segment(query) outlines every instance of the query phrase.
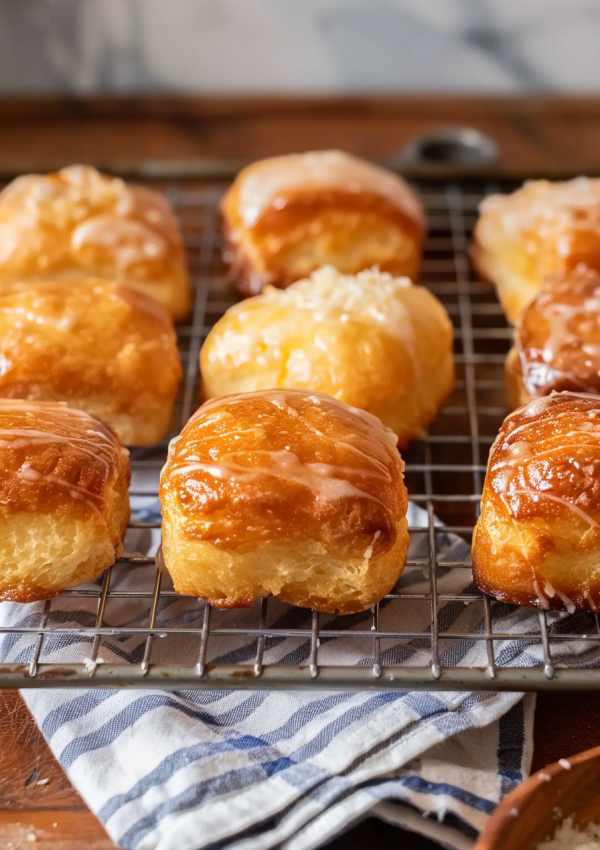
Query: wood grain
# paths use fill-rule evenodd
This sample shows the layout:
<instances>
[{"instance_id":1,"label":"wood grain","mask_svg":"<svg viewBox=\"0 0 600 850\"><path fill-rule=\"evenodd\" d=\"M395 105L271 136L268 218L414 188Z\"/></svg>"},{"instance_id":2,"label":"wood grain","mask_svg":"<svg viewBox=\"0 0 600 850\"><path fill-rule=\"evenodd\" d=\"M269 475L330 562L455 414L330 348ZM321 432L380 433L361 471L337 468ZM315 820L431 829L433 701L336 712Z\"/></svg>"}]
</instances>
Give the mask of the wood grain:
<instances>
[{"instance_id":1,"label":"wood grain","mask_svg":"<svg viewBox=\"0 0 600 850\"><path fill-rule=\"evenodd\" d=\"M50 750L17 691L0 691L0 842L1 850L21 850L34 846L39 850L82 850L84 835L86 850L106 850L113 847L102 827L75 791ZM35 770L35 779L28 782ZM35 844L29 836L36 836Z\"/></svg>"},{"instance_id":2,"label":"wood grain","mask_svg":"<svg viewBox=\"0 0 600 850\"><path fill-rule=\"evenodd\" d=\"M233 166L262 156L310 148L339 147L371 158L395 158L413 138L442 126L472 126L490 135L500 146L502 161L494 171L531 176L572 172L575 162L578 171L600 172L600 97L573 97L567 98L523 97L519 98L374 96L335 98L326 97L246 98L149 97L138 99L95 98L88 100L20 98L0 98L0 171L6 173L32 166L49 167L80 160L135 170L142 161L161 160L195 162L210 159Z\"/></svg>"},{"instance_id":3,"label":"wood grain","mask_svg":"<svg viewBox=\"0 0 600 850\"><path fill-rule=\"evenodd\" d=\"M564 764L555 763L534 774L503 801L494 813L479 838L474 850L532 850L554 834L558 824L563 817L572 817L574 825L584 831L589 823L598 823L600 816L600 746L575 757Z\"/></svg>"}]
</instances>

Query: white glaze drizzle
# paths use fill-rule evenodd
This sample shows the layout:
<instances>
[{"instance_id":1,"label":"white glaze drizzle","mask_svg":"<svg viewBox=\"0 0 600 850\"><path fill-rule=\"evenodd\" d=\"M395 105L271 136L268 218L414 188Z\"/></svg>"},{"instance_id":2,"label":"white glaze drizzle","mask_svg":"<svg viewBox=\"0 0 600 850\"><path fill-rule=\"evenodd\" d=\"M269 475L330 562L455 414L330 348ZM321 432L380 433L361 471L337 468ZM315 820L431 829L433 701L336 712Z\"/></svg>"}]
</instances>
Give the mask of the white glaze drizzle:
<instances>
[{"instance_id":1,"label":"white glaze drizzle","mask_svg":"<svg viewBox=\"0 0 600 850\"><path fill-rule=\"evenodd\" d=\"M57 444L68 445L94 460L101 462L108 470L118 452L113 443L108 454L104 451L108 446L98 446L95 440L90 440L75 435L65 436L50 432L14 428L6 429L0 428L0 448L19 449L38 444ZM17 439L2 439L2 437L9 438L13 436Z\"/></svg>"},{"instance_id":2,"label":"white glaze drizzle","mask_svg":"<svg viewBox=\"0 0 600 850\"><path fill-rule=\"evenodd\" d=\"M600 529L600 525L582 509L563 498L549 493L545 491L537 491L525 489L513 489L509 491L509 496L523 496L530 497L535 501L542 499L547 499L558 503L567 508L577 515L593 528Z\"/></svg>"},{"instance_id":3,"label":"white glaze drizzle","mask_svg":"<svg viewBox=\"0 0 600 850\"><path fill-rule=\"evenodd\" d=\"M374 549L378 539L381 535L381 530L377 530L374 535L372 541L363 554L364 560L364 568L367 568L370 561L373 555Z\"/></svg>"},{"instance_id":4,"label":"white glaze drizzle","mask_svg":"<svg viewBox=\"0 0 600 850\"><path fill-rule=\"evenodd\" d=\"M336 501L340 499L354 497L366 498L379 504L386 511L385 503L344 479L337 477L347 471L342 468L325 464L302 463L295 453L283 451L254 451L250 454L263 455L273 462L273 466L261 465L246 466L235 459L243 453L227 453L220 456L218 462L213 464L197 461L186 462L172 470L172 474L186 474L197 469L221 480L244 480L250 483L266 476L297 483L311 489L318 500L326 502ZM360 475L361 470L352 470L353 474Z\"/></svg>"},{"instance_id":5,"label":"white glaze drizzle","mask_svg":"<svg viewBox=\"0 0 600 850\"><path fill-rule=\"evenodd\" d=\"M526 407L518 409L512 414L506 417L505 423L515 415L518 414L525 415L529 418L539 415L553 396L575 396L575 393L555 393L548 397L541 397L529 403ZM508 445L507 438L513 439L516 434L535 426L536 422L528 421L504 434L500 435L503 442L503 449ZM564 410L553 415L553 423L562 418L572 416L573 411L568 410ZM585 398L594 399L600 414L600 396L586 395ZM529 410L533 407L533 411Z\"/></svg>"},{"instance_id":6,"label":"white glaze drizzle","mask_svg":"<svg viewBox=\"0 0 600 850\"><path fill-rule=\"evenodd\" d=\"M11 414L24 415L27 421L39 427L33 428L0 428L0 448L8 451L26 448L42 444L68 445L73 449L97 463L102 463L110 479L114 480L118 474L118 465L120 449L114 438L101 422L94 419L86 413L69 407L64 403L38 403L22 400L0 399L0 415L4 412ZM64 486L69 490L72 497L101 502L103 497L50 473L46 478L59 486ZM28 466L23 466L17 473L23 480L33 483L39 480L37 476L42 474ZM93 427L81 428L82 420L87 420ZM57 428L69 430L66 434L55 433ZM69 417L78 423L76 427L68 422ZM43 430L39 425L48 425L48 430Z\"/></svg>"},{"instance_id":7,"label":"white glaze drizzle","mask_svg":"<svg viewBox=\"0 0 600 850\"><path fill-rule=\"evenodd\" d=\"M544 590L548 598L552 599L556 596L564 603L567 610L570 614L574 613L576 609L576 606L572 599L562 592L554 588L552 584L547 579L544 582Z\"/></svg>"},{"instance_id":8,"label":"white glaze drizzle","mask_svg":"<svg viewBox=\"0 0 600 850\"><path fill-rule=\"evenodd\" d=\"M52 402L38 402L34 400L0 398L0 413L4 411L11 414L15 412L20 413L29 418L35 418L40 422L46 422L51 426L57 422L66 427L68 418L86 420L90 427L81 430L79 425L69 426L77 428L74 439L85 439L79 435L83 433L91 436L95 435L109 444L114 451L118 453L117 443L113 434L104 424L101 420L96 419L86 412L77 408L71 407L64 401Z\"/></svg>"},{"instance_id":9,"label":"white glaze drizzle","mask_svg":"<svg viewBox=\"0 0 600 850\"><path fill-rule=\"evenodd\" d=\"M541 311L549 326L548 336L543 340L541 351L533 346L531 350L534 355L539 352L543 362L529 359L528 352L523 349L521 336L518 331L516 337L519 355L522 361L523 384L529 393L534 395L543 387L564 376L580 386L584 383L583 377L577 374L574 369L560 369L561 352L574 343L586 350L586 335L592 334L595 339L600 333L600 288L591 296L583 299L577 304L567 304L553 299L552 293L541 295L535 303L535 309ZM570 329L570 323L578 317L587 320L587 326L580 322L576 332ZM600 345L594 345L595 351L586 353L593 357L600 357Z\"/></svg>"},{"instance_id":10,"label":"white glaze drizzle","mask_svg":"<svg viewBox=\"0 0 600 850\"><path fill-rule=\"evenodd\" d=\"M348 432L350 438L362 440L364 448L346 440L339 440L321 431L302 417L303 425L317 435L337 445L359 454L371 462L377 460L385 470L391 456L396 458L397 437L392 430L383 425L379 419L366 411L339 402L324 394L314 392L309 395L300 390L260 390L236 395L210 399L201 406L191 418L190 423L210 412L226 414L228 404L244 403L248 399L263 399L280 410L282 403L289 405L289 400L295 398L318 407L325 404L333 408L341 408L354 414L362 423L368 433L361 435L356 431ZM389 451L380 450L384 445ZM374 435L379 439L373 439Z\"/></svg>"},{"instance_id":11,"label":"white glaze drizzle","mask_svg":"<svg viewBox=\"0 0 600 850\"><path fill-rule=\"evenodd\" d=\"M99 511L103 501L103 496L93 492L86 488L53 474L42 474L28 467L24 467L15 471L5 470L3 474L8 474L16 476L25 481L37 484L43 480L60 487L68 490L71 499L85 501L92 506L95 510Z\"/></svg>"},{"instance_id":12,"label":"white glaze drizzle","mask_svg":"<svg viewBox=\"0 0 600 850\"><path fill-rule=\"evenodd\" d=\"M548 610L550 607L549 603L547 599L544 595L539 585L539 583L536 578L533 582L534 591L540 602L541 607L545 610Z\"/></svg>"},{"instance_id":13,"label":"white glaze drizzle","mask_svg":"<svg viewBox=\"0 0 600 850\"><path fill-rule=\"evenodd\" d=\"M309 394L302 390L286 389L287 390L274 389L270 390L260 390L229 396L213 398L205 402L189 420L192 421L210 410L220 407L225 407L230 403L242 403L251 398L259 398L267 401L280 409L283 400L288 403L290 398L295 398L309 402L315 406L320 406L324 403L329 405L333 408L342 408L353 413L371 428L376 428L379 437L391 447L395 448L397 444L397 438L393 431L382 424L378 418L366 411L337 401L323 393L313 392Z\"/></svg>"},{"instance_id":14,"label":"white glaze drizzle","mask_svg":"<svg viewBox=\"0 0 600 850\"><path fill-rule=\"evenodd\" d=\"M323 191L340 190L356 194L368 192L381 196L420 225L424 227L424 216L420 201L406 182L393 173L336 149L281 156L256 163L239 175L239 212L245 226L249 228L255 225L265 211L272 206L280 210L285 204L285 195L291 192Z\"/></svg>"},{"instance_id":15,"label":"white glaze drizzle","mask_svg":"<svg viewBox=\"0 0 600 850\"><path fill-rule=\"evenodd\" d=\"M600 317L600 297L591 297L583 300L579 305L569 305L557 303L549 305L544 315L550 326L550 333L544 343L543 358L546 363L552 363L565 345L575 337L574 333L569 331L568 327L571 321L578 316L583 314L588 317L592 316L597 321Z\"/></svg>"},{"instance_id":16,"label":"white glaze drizzle","mask_svg":"<svg viewBox=\"0 0 600 850\"><path fill-rule=\"evenodd\" d=\"M491 214L486 232L491 244L494 233L491 222L497 223L497 215L501 215L502 228L504 232L514 236L535 226L540 237L549 238L557 231L567 230L566 237L558 247L559 254L564 256L570 252L569 230L596 229L600 234L600 180L580 177L567 181L550 182L546 180L528 181L519 189L508 195L497 194L486 197L481 203L479 208L482 216Z\"/></svg>"},{"instance_id":17,"label":"white glaze drizzle","mask_svg":"<svg viewBox=\"0 0 600 850\"><path fill-rule=\"evenodd\" d=\"M98 245L108 248L119 270L126 270L130 265L168 256L170 242L179 243L179 235L167 203L157 194L139 187L129 187L122 180L105 176L91 166L75 165L63 169L56 175L25 175L15 180L0 193L0 210L3 214L0 261L5 262L18 255L23 246L22 230L47 224L63 231L59 239L71 239L70 248L74 253L88 245ZM47 267L47 255L36 247L37 262L40 269Z\"/></svg>"},{"instance_id":18,"label":"white glaze drizzle","mask_svg":"<svg viewBox=\"0 0 600 850\"><path fill-rule=\"evenodd\" d=\"M221 480L243 480L251 482L265 475L294 482L310 488L319 500L330 501L351 497L365 498L375 502L387 511L386 505L379 499L359 486L339 476L351 476L382 480L384 484L391 480L389 466L392 461L403 471L403 464L396 450L397 437L371 415L335 401L324 395L291 390L270 390L210 400L199 409L189 422L205 418L196 425L203 426L214 422L214 418L228 412L227 407L250 398L260 398L295 419L300 418L304 426L321 438L342 449L357 453L370 466L353 468L316 462L303 463L291 449L277 451L256 450L228 452L218 456L213 464L188 456L172 463L169 473L186 475L197 469ZM318 429L290 404L291 399L301 400L316 406L340 407L354 414L362 425L368 427L362 435L358 430L348 431L348 439L335 438ZM245 455L263 456L268 462L250 466L240 462ZM173 461L174 443L169 450L169 462Z\"/></svg>"},{"instance_id":19,"label":"white glaze drizzle","mask_svg":"<svg viewBox=\"0 0 600 850\"><path fill-rule=\"evenodd\" d=\"M560 591L556 589L555 592L564 604L569 614L573 614L577 609L576 605L570 597Z\"/></svg>"},{"instance_id":20,"label":"white glaze drizzle","mask_svg":"<svg viewBox=\"0 0 600 850\"><path fill-rule=\"evenodd\" d=\"M118 267L124 270L133 264L146 261L150 258L166 256L168 246L162 236L140 221L115 217L114 215L104 215L87 219L74 230L71 237L71 247L76 252L87 246L100 246L109 249ZM150 253L147 246L152 246Z\"/></svg>"},{"instance_id":21,"label":"white glaze drizzle","mask_svg":"<svg viewBox=\"0 0 600 850\"><path fill-rule=\"evenodd\" d=\"M569 430L565 435L565 439L580 435L588 439L595 438L593 443L585 442L576 444L562 443L544 451L538 451L526 437L513 442L514 436L530 428L535 432L536 422L532 420L532 407L537 415L563 398L573 397L593 402L596 409L587 413L600 413L600 399L593 394L577 392L553 393L549 396L537 399L526 407L515 411L506 419L505 423L514 417L526 415L530 420L511 430L508 424L507 434L501 431L494 445L502 444L502 448L510 454L509 458L490 464L491 484L503 503L520 541L523 558L532 570L533 587L543 609L550 608L548 600L557 595L565 605L569 614L576 610L576 605L570 597L553 587L550 582L545 581L544 586L545 595L540 587L535 566L530 560L527 548L524 544L519 524L514 517L510 501L512 496L524 496L532 499L536 502L542 499L550 500L573 512L593 530L600 530L600 525L586 511L564 498L543 490L533 490L517 485L529 461L538 461L545 455L564 451L569 448L580 449L598 444L598 428L591 423L588 431L581 428ZM565 416L572 415L573 411L562 411L553 416L553 422ZM586 411L576 411L582 415Z\"/></svg>"}]
</instances>

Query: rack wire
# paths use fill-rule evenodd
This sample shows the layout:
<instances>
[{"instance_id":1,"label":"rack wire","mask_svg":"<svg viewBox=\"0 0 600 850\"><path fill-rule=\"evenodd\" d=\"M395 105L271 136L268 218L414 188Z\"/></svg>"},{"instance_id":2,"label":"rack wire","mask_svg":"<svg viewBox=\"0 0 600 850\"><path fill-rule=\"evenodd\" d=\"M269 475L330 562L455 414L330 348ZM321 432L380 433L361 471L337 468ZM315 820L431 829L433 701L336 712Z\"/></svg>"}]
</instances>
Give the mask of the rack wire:
<instances>
[{"instance_id":1,"label":"rack wire","mask_svg":"<svg viewBox=\"0 0 600 850\"><path fill-rule=\"evenodd\" d=\"M474 278L467 250L480 199L499 187L483 180L421 181L417 186L425 200L430 228L424 254L422 282L444 303L453 322L457 383L455 392L426 437L405 452L406 480L411 501L422 509L420 522L409 528L417 549L411 553L400 585L377 606L361 615L327 617L264 598L248 611L217 611L199 600L182 599L173 591L157 553L160 522L156 507L158 477L170 438L151 448L132 450L132 522L125 542L127 553L94 584L67 590L54 600L27 605L0 605L0 687L123 687L239 689L244 688L412 690L538 690L552 688L600 688L600 670L593 667L600 648L600 623L595 615L581 613L569 618L541 611L539 615L494 602L479 592L471 582L468 550L478 509L488 451L504 416L503 362L512 337L491 286ZM236 299L222 261L218 203L225 186L183 182L161 185L180 217L195 288L194 313L177 329L185 378L175 409L170 436L178 432L199 403L199 353L204 337L218 318ZM516 644L520 653L505 652Z\"/></svg>"}]
</instances>

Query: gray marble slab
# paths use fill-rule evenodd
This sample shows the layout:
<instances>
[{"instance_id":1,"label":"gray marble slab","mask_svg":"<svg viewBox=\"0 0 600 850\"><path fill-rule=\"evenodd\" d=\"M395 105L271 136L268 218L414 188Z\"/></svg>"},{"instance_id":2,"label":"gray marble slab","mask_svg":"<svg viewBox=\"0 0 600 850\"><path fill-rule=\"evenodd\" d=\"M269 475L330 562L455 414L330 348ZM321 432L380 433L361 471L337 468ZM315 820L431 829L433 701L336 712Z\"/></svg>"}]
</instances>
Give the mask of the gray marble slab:
<instances>
[{"instance_id":1,"label":"gray marble slab","mask_svg":"<svg viewBox=\"0 0 600 850\"><path fill-rule=\"evenodd\" d=\"M600 90L600 0L0 0L0 91L4 93L183 92L338 92L385 91L514 92L522 91L591 92Z\"/></svg>"}]
</instances>

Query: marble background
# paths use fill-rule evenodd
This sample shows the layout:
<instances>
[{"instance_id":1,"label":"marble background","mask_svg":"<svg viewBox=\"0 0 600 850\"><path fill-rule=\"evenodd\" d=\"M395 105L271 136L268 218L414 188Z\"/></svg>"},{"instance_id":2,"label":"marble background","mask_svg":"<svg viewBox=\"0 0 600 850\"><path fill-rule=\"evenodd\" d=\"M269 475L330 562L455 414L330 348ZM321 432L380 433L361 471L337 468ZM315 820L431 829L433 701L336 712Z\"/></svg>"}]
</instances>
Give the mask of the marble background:
<instances>
[{"instance_id":1,"label":"marble background","mask_svg":"<svg viewBox=\"0 0 600 850\"><path fill-rule=\"evenodd\" d=\"M514 92L519 90L592 92L600 90L600 0L0 0L0 91L4 93L179 92L266 92L293 91L336 92L385 91Z\"/></svg>"}]
</instances>

